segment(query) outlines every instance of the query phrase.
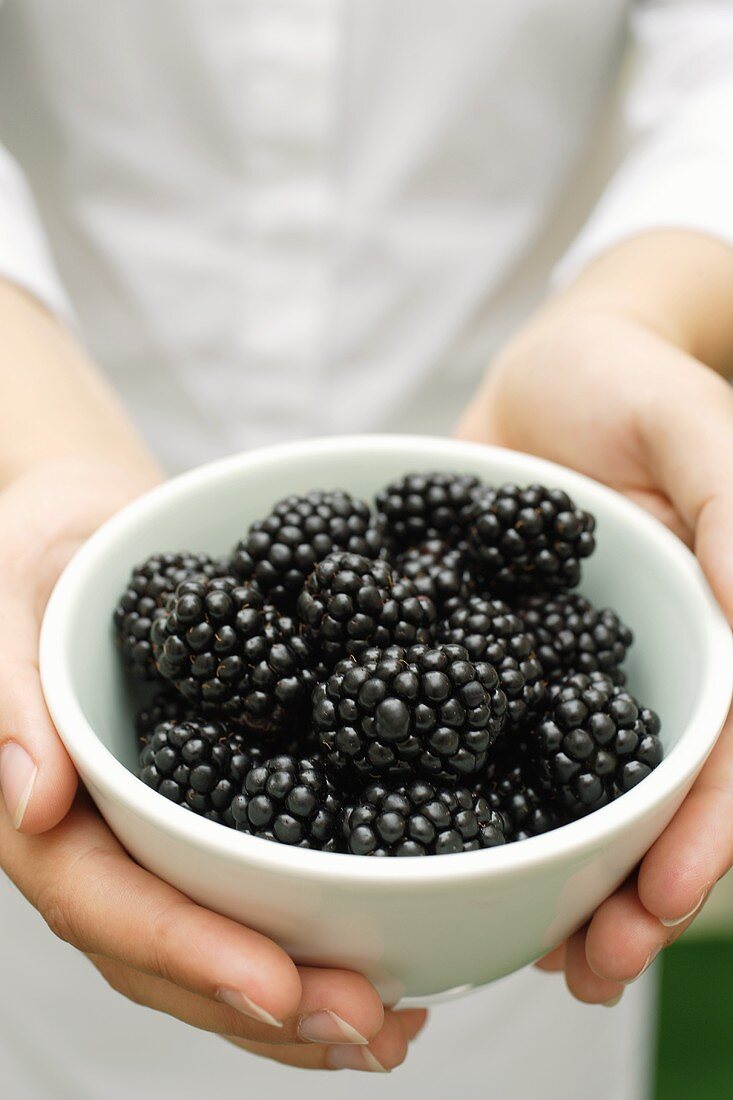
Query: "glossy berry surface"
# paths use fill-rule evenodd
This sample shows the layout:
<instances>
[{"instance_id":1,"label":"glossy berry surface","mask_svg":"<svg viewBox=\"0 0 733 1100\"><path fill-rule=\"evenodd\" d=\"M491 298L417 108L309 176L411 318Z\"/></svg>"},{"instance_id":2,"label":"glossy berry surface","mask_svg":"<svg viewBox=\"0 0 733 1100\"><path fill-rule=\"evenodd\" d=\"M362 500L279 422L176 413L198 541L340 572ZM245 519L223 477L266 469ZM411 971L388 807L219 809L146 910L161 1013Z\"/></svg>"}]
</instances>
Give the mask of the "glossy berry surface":
<instances>
[{"instance_id":1,"label":"glossy berry surface","mask_svg":"<svg viewBox=\"0 0 733 1100\"><path fill-rule=\"evenodd\" d=\"M508 699L508 723L513 730L524 730L542 709L546 694L546 678L544 668L535 651L535 641L527 631L521 618L513 612L508 604L498 599L492 600L474 596L459 604L439 627L439 637L444 641L460 645L466 649L472 661L489 661L498 670L501 686Z\"/></svg>"},{"instance_id":2,"label":"glossy berry surface","mask_svg":"<svg viewBox=\"0 0 733 1100\"><path fill-rule=\"evenodd\" d=\"M250 769L244 777L239 790L231 802L231 816L237 829L267 839L290 845L314 848L333 847L340 808L333 786L320 761L309 758L299 759L293 756L283 754L263 760Z\"/></svg>"},{"instance_id":3,"label":"glossy berry surface","mask_svg":"<svg viewBox=\"0 0 733 1100\"><path fill-rule=\"evenodd\" d=\"M429 640L432 635L436 618L435 606L428 597L419 595L413 582L399 576L385 561L368 559L360 555L338 552L330 555L316 566L298 600L297 612L305 633L328 665L347 655L355 655L372 646L383 649L394 644L405 646Z\"/></svg>"},{"instance_id":4,"label":"glossy berry surface","mask_svg":"<svg viewBox=\"0 0 733 1100\"><path fill-rule=\"evenodd\" d=\"M390 787L376 782L366 788L355 803L344 810L341 830L347 852L357 855L401 857L450 854L497 846L505 843L505 822L482 795L473 793L464 788L440 789L425 781L415 780L405 785Z\"/></svg>"},{"instance_id":5,"label":"glossy berry surface","mask_svg":"<svg viewBox=\"0 0 733 1100\"><path fill-rule=\"evenodd\" d=\"M342 550L371 557L377 555L381 546L381 538L372 526L370 509L367 504L342 491L326 492L315 490L304 495L292 495L279 502L268 516L252 524L248 534L235 548L231 564L232 571L240 580L249 581L254 580L270 602L282 610L292 611L306 579L317 563L336 550Z\"/></svg>"},{"instance_id":6,"label":"glossy berry surface","mask_svg":"<svg viewBox=\"0 0 733 1100\"><path fill-rule=\"evenodd\" d=\"M339 662L330 678L315 689L313 700L313 722L329 768L364 778L413 773L442 779L472 775L486 764L488 749L502 731L506 718L507 699L499 686L498 672L490 663L471 663L464 648L444 645L369 650L361 656Z\"/></svg>"},{"instance_id":7,"label":"glossy berry surface","mask_svg":"<svg viewBox=\"0 0 733 1100\"><path fill-rule=\"evenodd\" d=\"M386 540L401 548L419 544L430 538L453 544L462 538L463 530L462 513L472 500L479 487L479 481L475 476L438 472L409 474L394 481L377 495L378 524Z\"/></svg>"},{"instance_id":8,"label":"glossy berry surface","mask_svg":"<svg viewBox=\"0 0 733 1100\"><path fill-rule=\"evenodd\" d=\"M547 712L528 743L536 765L538 779L573 816L581 816L600 807L636 786L661 762L663 755L659 719L655 712L643 706L625 688L615 685L605 674L593 673L589 676L578 674L567 678L552 688Z\"/></svg>"},{"instance_id":9,"label":"glossy berry surface","mask_svg":"<svg viewBox=\"0 0 733 1100\"><path fill-rule=\"evenodd\" d=\"M574 588L581 579L580 561L592 553L595 546L593 517L576 506L567 494L560 490L537 485L521 488L514 485L506 485L498 489L485 489L464 512L468 550L477 570L500 590L511 591L538 587L551 588Z\"/></svg>"},{"instance_id":10,"label":"glossy berry surface","mask_svg":"<svg viewBox=\"0 0 733 1100\"><path fill-rule=\"evenodd\" d=\"M183 552L153 555L134 569L114 611L115 636L125 663L136 677L143 680L158 679L150 637L153 619L159 614L166 600L181 582L197 574L213 576L221 566L206 555Z\"/></svg>"},{"instance_id":11,"label":"glossy berry surface","mask_svg":"<svg viewBox=\"0 0 733 1100\"><path fill-rule=\"evenodd\" d=\"M633 640L631 631L610 608L596 609L586 598L575 592L530 595L520 604L519 613L526 629L532 636L537 654L548 675L556 678L558 674L589 673L599 671L606 673L618 684L626 682L622 666Z\"/></svg>"}]
</instances>

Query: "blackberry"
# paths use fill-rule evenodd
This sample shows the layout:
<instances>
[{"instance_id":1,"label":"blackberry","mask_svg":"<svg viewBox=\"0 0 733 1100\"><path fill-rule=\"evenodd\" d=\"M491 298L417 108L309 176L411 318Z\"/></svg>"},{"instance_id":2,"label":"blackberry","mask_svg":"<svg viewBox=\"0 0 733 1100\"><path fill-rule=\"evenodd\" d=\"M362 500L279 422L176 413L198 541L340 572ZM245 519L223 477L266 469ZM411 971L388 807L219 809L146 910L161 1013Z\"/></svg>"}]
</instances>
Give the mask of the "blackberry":
<instances>
[{"instance_id":1,"label":"blackberry","mask_svg":"<svg viewBox=\"0 0 733 1100\"><path fill-rule=\"evenodd\" d=\"M464 511L468 549L476 567L491 584L506 591L534 588L574 588L581 579L580 560L593 552L595 545L593 534L595 522L592 516L577 507L566 493L558 489L551 490L539 485L522 488L510 484L497 489L485 489Z\"/></svg>"},{"instance_id":2,"label":"blackberry","mask_svg":"<svg viewBox=\"0 0 733 1100\"><path fill-rule=\"evenodd\" d=\"M172 687L156 692L152 698L136 713L135 726L141 744L147 743L156 726L163 722L178 722L194 717L190 704Z\"/></svg>"},{"instance_id":3,"label":"blackberry","mask_svg":"<svg viewBox=\"0 0 733 1100\"><path fill-rule=\"evenodd\" d=\"M611 609L598 610L579 593L562 593L529 594L521 603L518 610L527 630L533 637L537 654L548 676L603 671L621 686L626 680L621 666L633 641L632 633Z\"/></svg>"},{"instance_id":4,"label":"blackberry","mask_svg":"<svg viewBox=\"0 0 733 1100\"><path fill-rule=\"evenodd\" d=\"M516 751L509 755L504 754L492 759L485 778L478 789L486 798L492 808L502 814L505 823L506 839L510 842L526 839L552 830L564 823L565 817L550 793L546 791L535 781L529 763Z\"/></svg>"},{"instance_id":5,"label":"blackberry","mask_svg":"<svg viewBox=\"0 0 733 1100\"><path fill-rule=\"evenodd\" d=\"M534 639L525 629L522 620L502 601L472 596L463 603L459 603L439 628L439 636L443 641L464 646L471 661L488 661L498 669L501 687L508 699L508 727L516 731L523 731L543 706L546 693L545 675L543 666L536 656Z\"/></svg>"},{"instance_id":6,"label":"blackberry","mask_svg":"<svg viewBox=\"0 0 733 1100\"><path fill-rule=\"evenodd\" d=\"M378 782L370 785L353 805L345 809L342 818L342 831L347 850L354 855L406 856L439 855L476 850L505 844L505 822L483 797L465 789L441 790L422 780L416 780L393 789Z\"/></svg>"},{"instance_id":7,"label":"blackberry","mask_svg":"<svg viewBox=\"0 0 733 1100\"><path fill-rule=\"evenodd\" d=\"M152 623L151 638L157 669L163 678L171 681L190 703L204 712L240 717L243 711L242 696L250 690L249 670L244 651L246 641L261 633L264 624L263 597L255 585L239 584L231 577L200 578L182 582L167 602L164 610Z\"/></svg>"},{"instance_id":8,"label":"blackberry","mask_svg":"<svg viewBox=\"0 0 733 1100\"><path fill-rule=\"evenodd\" d=\"M434 472L409 474L391 483L376 495L378 524L385 538L398 547L407 547L435 538L453 544L463 536L462 512L471 502L480 486L478 479L471 475Z\"/></svg>"},{"instance_id":9,"label":"blackberry","mask_svg":"<svg viewBox=\"0 0 733 1100\"><path fill-rule=\"evenodd\" d=\"M507 700L499 685L498 673L490 663L471 663L465 648L443 644L437 647L415 646L408 650L395 646L386 650L370 649L361 655L340 661L327 681L317 686L313 698L313 721L328 767L347 776L402 779L412 771L440 782L474 774L486 765L488 749L502 731L506 717Z\"/></svg>"},{"instance_id":10,"label":"blackberry","mask_svg":"<svg viewBox=\"0 0 733 1100\"><path fill-rule=\"evenodd\" d=\"M572 817L582 816L602 806L637 785L661 762L663 755L659 719L655 712L645 707L624 688L614 685L609 677L597 672L590 675L575 674L552 686L547 714L527 743L537 769L536 774L545 789L553 791L561 804Z\"/></svg>"},{"instance_id":11,"label":"blackberry","mask_svg":"<svg viewBox=\"0 0 733 1100\"><path fill-rule=\"evenodd\" d=\"M280 614L274 607L265 607L261 627L244 642L244 655L248 666L247 689L242 695L243 720L249 728L258 730L268 737L307 723L311 695L316 683L315 660L311 644L299 632L299 626L292 618Z\"/></svg>"},{"instance_id":12,"label":"blackberry","mask_svg":"<svg viewBox=\"0 0 733 1100\"><path fill-rule=\"evenodd\" d=\"M307 578L317 563L335 550L342 550L375 558L381 547L381 538L371 523L371 514L367 504L342 491L313 491L303 495L291 495L280 501L268 516L252 524L248 534L236 547L231 564L232 571L241 581L255 580L270 602L282 610L292 611Z\"/></svg>"},{"instance_id":13,"label":"blackberry","mask_svg":"<svg viewBox=\"0 0 733 1100\"><path fill-rule=\"evenodd\" d=\"M447 605L467 599L471 590L471 580L465 565L465 550L458 547L453 547L439 539L431 539L417 546L406 549L395 557L395 568L398 573L412 582L418 595L427 596L432 600L439 612L444 611Z\"/></svg>"},{"instance_id":14,"label":"blackberry","mask_svg":"<svg viewBox=\"0 0 733 1100\"><path fill-rule=\"evenodd\" d=\"M257 748L249 747L222 722L191 718L184 721L163 721L156 726L139 755L139 775L143 782L165 797L196 813L222 823L233 825L230 807L239 785L261 754Z\"/></svg>"},{"instance_id":15,"label":"blackberry","mask_svg":"<svg viewBox=\"0 0 733 1100\"><path fill-rule=\"evenodd\" d=\"M278 755L259 762L248 770L231 804L230 814L237 829L267 839L286 844L319 849L335 847L334 840L340 808L334 789L321 763L311 758L299 759L291 755Z\"/></svg>"},{"instance_id":16,"label":"blackberry","mask_svg":"<svg viewBox=\"0 0 733 1100\"><path fill-rule=\"evenodd\" d=\"M144 680L158 679L150 641L151 625L164 603L179 583L195 574L213 576L220 566L205 554L182 553L170 553L153 555L133 570L115 609L113 619L116 639L124 662L137 677Z\"/></svg>"},{"instance_id":17,"label":"blackberry","mask_svg":"<svg viewBox=\"0 0 733 1100\"><path fill-rule=\"evenodd\" d=\"M328 556L316 566L298 600L297 612L306 633L317 646L325 661L330 664L346 655L359 653L371 646L382 648L395 644L407 646L428 640L433 632L436 615L435 607L428 597L419 595L413 582L394 574L388 563L345 552L337 552Z\"/></svg>"}]
</instances>

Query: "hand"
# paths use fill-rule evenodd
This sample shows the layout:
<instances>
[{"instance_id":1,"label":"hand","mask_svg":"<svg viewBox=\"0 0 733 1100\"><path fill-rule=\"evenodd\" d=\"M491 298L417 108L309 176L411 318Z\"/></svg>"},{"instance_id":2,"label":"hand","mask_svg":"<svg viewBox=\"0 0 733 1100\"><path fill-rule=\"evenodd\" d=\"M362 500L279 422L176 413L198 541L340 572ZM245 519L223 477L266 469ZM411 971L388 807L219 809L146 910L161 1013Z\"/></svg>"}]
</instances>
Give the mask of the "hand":
<instances>
[{"instance_id":1,"label":"hand","mask_svg":"<svg viewBox=\"0 0 733 1100\"><path fill-rule=\"evenodd\" d=\"M0 808L0 864L59 937L85 953L112 987L135 1002L163 1011L196 1026L219 1034L254 1052L297 1067L390 1070L401 1062L425 1018L424 1012L385 1010L375 989L360 975L345 971L296 967L283 950L263 936L199 906L131 861L83 792L77 792L77 776L44 706L37 665L38 635L43 609L55 580L74 551L100 523L147 485L120 470L67 460L40 466L0 493L0 775L5 811Z\"/></svg>"},{"instance_id":2,"label":"hand","mask_svg":"<svg viewBox=\"0 0 733 1100\"><path fill-rule=\"evenodd\" d=\"M555 302L501 354L458 428L462 438L519 449L565 464L606 483L654 513L693 548L729 620L733 619L733 390L724 380L637 316L577 293ZM679 812L643 860L637 873L598 909L586 927L537 965L549 970L565 970L568 987L578 999L591 1003L615 1003L626 984L642 974L659 952L688 928L714 884L733 863L733 714Z\"/></svg>"}]
</instances>

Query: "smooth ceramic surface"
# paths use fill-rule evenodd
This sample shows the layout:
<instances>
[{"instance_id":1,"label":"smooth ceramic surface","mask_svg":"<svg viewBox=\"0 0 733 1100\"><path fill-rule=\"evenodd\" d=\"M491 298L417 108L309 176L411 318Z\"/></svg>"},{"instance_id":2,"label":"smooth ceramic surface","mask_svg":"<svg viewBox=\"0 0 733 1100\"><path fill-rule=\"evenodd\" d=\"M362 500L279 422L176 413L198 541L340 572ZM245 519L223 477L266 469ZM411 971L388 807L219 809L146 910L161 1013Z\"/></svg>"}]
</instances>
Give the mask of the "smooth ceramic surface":
<instances>
[{"instance_id":1,"label":"smooth ceramic surface","mask_svg":"<svg viewBox=\"0 0 733 1100\"><path fill-rule=\"evenodd\" d=\"M48 706L62 738L101 813L135 859L197 901L274 937L300 962L351 967L369 974L389 1002L408 997L418 1002L464 992L524 966L566 938L629 873L674 814L715 741L729 706L733 676L731 632L711 595L692 554L657 522L613 492L568 470L522 454L447 440L406 436L327 439L252 452L197 469L158 488L119 513L84 545L60 579L48 606L41 639L41 672ZM133 692L121 670L111 632L111 612L132 566L155 551L187 549L217 554L228 550L250 523L284 495L313 488L343 488L364 497L407 470L466 470L494 483L540 481L563 488L598 518L598 551L584 566L583 592L596 603L613 606L633 628L637 639L629 662L630 686L662 716L666 759L652 775L618 801L583 820L531 840L487 851L412 860L382 860L290 849L233 831L191 814L154 793L131 774L136 755L132 721Z\"/></svg>"}]
</instances>

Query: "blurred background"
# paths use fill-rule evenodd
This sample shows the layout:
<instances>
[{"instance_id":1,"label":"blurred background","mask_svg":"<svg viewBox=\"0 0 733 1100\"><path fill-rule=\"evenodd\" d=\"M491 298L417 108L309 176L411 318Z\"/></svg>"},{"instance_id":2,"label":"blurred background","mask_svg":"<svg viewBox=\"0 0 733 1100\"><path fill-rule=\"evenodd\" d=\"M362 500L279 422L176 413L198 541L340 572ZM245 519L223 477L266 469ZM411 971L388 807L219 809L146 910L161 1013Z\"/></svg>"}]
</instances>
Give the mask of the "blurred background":
<instances>
[{"instance_id":1,"label":"blurred background","mask_svg":"<svg viewBox=\"0 0 733 1100\"><path fill-rule=\"evenodd\" d=\"M660 1006L658 1018L654 1088L652 1094L654 1100L721 1100L733 1096L733 1058L731 1054L731 1033L733 994L733 877L729 874L714 890L703 913L683 939L664 952L658 969Z\"/></svg>"}]
</instances>

